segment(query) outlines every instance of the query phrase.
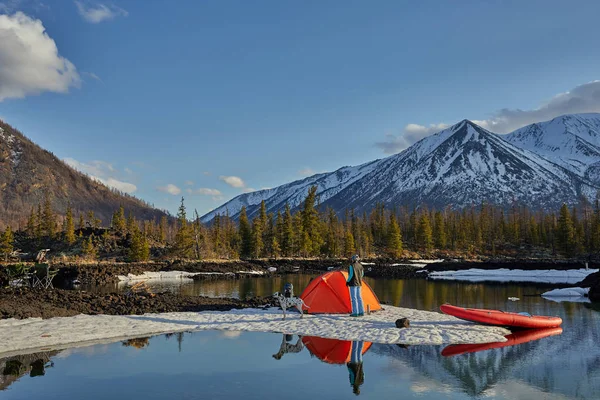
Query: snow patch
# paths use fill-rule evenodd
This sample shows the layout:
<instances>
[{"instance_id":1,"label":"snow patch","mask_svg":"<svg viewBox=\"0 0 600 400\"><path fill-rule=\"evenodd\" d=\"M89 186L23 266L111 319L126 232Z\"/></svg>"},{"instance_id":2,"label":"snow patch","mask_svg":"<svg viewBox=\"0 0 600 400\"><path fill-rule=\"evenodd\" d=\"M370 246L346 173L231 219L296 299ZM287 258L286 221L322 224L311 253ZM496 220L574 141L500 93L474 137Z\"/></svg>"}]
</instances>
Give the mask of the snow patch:
<instances>
[{"instance_id":1,"label":"snow patch","mask_svg":"<svg viewBox=\"0 0 600 400\"><path fill-rule=\"evenodd\" d=\"M163 271L153 272L147 271L142 274L138 275L129 274L125 276L120 274L118 277L119 281L137 281L146 280L181 279L192 279L193 276L198 275L203 273L193 273L182 271Z\"/></svg>"},{"instance_id":2,"label":"snow patch","mask_svg":"<svg viewBox=\"0 0 600 400\"><path fill-rule=\"evenodd\" d=\"M444 261L444 259L414 259L410 260L407 260L412 263L425 264L439 263Z\"/></svg>"},{"instance_id":3,"label":"snow patch","mask_svg":"<svg viewBox=\"0 0 600 400\"><path fill-rule=\"evenodd\" d=\"M598 269L549 270L532 270L510 269L503 269L489 270L472 268L472 269L453 271L437 271L428 273L431 279L457 280L475 282L488 281L507 282L511 281L522 282L559 283L576 283L582 280L589 275L599 271Z\"/></svg>"},{"instance_id":4,"label":"snow patch","mask_svg":"<svg viewBox=\"0 0 600 400\"><path fill-rule=\"evenodd\" d=\"M118 341L127 338L194 330L211 330L273 332L349 340L359 340L390 344L399 343L414 345L434 345L456 343L474 343L503 342L510 331L503 328L479 325L440 313L387 306L385 309L360 318L350 317L346 314L306 315L302 318L298 314L290 313L286 320L282 320L282 313L274 308L266 309L246 309L223 312L184 312L120 316L104 315L80 315L69 317L45 319L33 318L22 320L9 319L0 321L0 358L10 354L30 352L40 349L53 350L86 345L96 342ZM411 328L399 329L395 327L394 321L403 317L410 318Z\"/></svg>"},{"instance_id":5,"label":"snow patch","mask_svg":"<svg viewBox=\"0 0 600 400\"><path fill-rule=\"evenodd\" d=\"M590 292L590 288L571 287L573 288L555 289L541 294L543 298L554 301L570 301L579 303L583 302L587 303L591 302L588 296Z\"/></svg>"}]
</instances>

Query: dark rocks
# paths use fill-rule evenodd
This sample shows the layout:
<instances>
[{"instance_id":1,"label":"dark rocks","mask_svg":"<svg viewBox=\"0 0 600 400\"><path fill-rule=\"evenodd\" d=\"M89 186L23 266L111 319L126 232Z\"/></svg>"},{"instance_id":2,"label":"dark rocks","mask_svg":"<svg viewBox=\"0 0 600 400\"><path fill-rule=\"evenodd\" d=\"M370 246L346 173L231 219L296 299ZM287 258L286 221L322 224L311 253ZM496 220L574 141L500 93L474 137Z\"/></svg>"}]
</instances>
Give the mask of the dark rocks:
<instances>
[{"instance_id":1,"label":"dark rocks","mask_svg":"<svg viewBox=\"0 0 600 400\"><path fill-rule=\"evenodd\" d=\"M595 301L600 301L600 272L596 272L587 276L584 280L574 285L574 286L579 287L586 288L590 288L589 295L590 300Z\"/></svg>"},{"instance_id":2,"label":"dark rocks","mask_svg":"<svg viewBox=\"0 0 600 400\"><path fill-rule=\"evenodd\" d=\"M0 318L14 318L19 319L35 317L46 318L90 314L127 315L164 312L203 311L225 311L233 309L265 307L272 303L270 298L254 298L246 300L185 296L168 293L141 295L109 294L96 294L87 292L60 290L38 290L26 288L9 288L0 290Z\"/></svg>"},{"instance_id":3,"label":"dark rocks","mask_svg":"<svg viewBox=\"0 0 600 400\"><path fill-rule=\"evenodd\" d=\"M395 323L396 327L400 329L405 328L409 328L410 326L410 322L408 318L400 318L402 319L397 319Z\"/></svg>"}]
</instances>

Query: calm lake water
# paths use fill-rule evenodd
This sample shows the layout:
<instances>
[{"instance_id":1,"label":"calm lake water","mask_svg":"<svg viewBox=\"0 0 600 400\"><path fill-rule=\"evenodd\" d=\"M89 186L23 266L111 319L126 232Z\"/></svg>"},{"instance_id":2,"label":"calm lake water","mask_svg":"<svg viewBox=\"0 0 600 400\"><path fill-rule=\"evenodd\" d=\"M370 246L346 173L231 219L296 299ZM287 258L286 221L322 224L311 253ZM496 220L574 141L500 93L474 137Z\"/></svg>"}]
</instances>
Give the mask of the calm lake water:
<instances>
[{"instance_id":1,"label":"calm lake water","mask_svg":"<svg viewBox=\"0 0 600 400\"><path fill-rule=\"evenodd\" d=\"M434 310L445 302L464 306L492 308L560 316L564 319L563 334L517 345L447 357L446 346L403 346L338 341L267 333L201 332L177 334L42 354L26 355L0 360L0 398L13 399L133 399L303 399L311 398L336 399L355 398L357 392L365 399L404 398L433 399L600 399L600 314L595 305L579 303L556 303L534 295L548 290L548 286L475 284L413 280L368 280L382 301L398 306ZM292 282L297 293L311 280L311 275L292 275L278 278L256 278L233 281L182 283L169 289L188 294L232 297L263 296L282 289L284 282ZM511 302L507 297L519 297L521 301ZM353 375L355 386L350 384Z\"/></svg>"}]
</instances>

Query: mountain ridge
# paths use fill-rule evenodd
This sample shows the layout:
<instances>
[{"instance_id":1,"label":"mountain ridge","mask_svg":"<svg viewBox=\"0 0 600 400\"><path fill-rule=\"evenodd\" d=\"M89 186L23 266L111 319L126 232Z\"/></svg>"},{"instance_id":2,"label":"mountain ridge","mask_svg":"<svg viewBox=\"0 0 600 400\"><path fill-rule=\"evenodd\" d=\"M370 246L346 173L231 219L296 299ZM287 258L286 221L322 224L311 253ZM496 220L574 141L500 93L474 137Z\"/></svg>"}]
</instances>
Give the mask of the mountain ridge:
<instances>
[{"instance_id":1,"label":"mountain ridge","mask_svg":"<svg viewBox=\"0 0 600 400\"><path fill-rule=\"evenodd\" d=\"M217 214L227 213L235 219L242 206L246 206L249 217L254 216L261 201L265 200L269 212L281 211L287 201L293 209L300 205L311 185L318 185L317 194L323 207L331 207L338 213L347 208L352 208L356 211L367 211L379 202L391 206L400 204L414 207L425 205L440 208L450 205L460 207L485 202L508 206L516 201L534 208L555 208L563 202L573 205L583 196L591 199L600 187L600 149L595 153L596 145L587 141L590 156L584 169L571 162L582 151L582 146L570 146L569 152L553 158L545 154L543 146L519 146L529 135L517 131L543 129L545 125L533 124L506 135L495 134L466 119L446 129L422 139L400 153L356 166L343 167L331 173L323 173L282 185L272 189L240 195L202 217L203 222L208 222ZM587 114L581 117L575 114L572 119L576 122L582 119L595 136L595 126L600 127L600 114ZM585 127L577 131L582 135L586 132ZM539 143L544 133L537 135Z\"/></svg>"}]
</instances>

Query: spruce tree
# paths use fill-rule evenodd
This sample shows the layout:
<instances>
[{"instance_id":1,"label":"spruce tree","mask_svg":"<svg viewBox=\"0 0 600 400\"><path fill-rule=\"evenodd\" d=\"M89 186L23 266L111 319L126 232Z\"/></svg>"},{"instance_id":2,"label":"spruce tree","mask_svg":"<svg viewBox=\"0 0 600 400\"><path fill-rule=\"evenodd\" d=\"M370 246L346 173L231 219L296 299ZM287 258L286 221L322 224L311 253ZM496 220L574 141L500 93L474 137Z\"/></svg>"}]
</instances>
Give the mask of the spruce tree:
<instances>
[{"instance_id":1,"label":"spruce tree","mask_svg":"<svg viewBox=\"0 0 600 400\"><path fill-rule=\"evenodd\" d=\"M243 259L247 259L252 257L252 233L245 206L243 206L240 212L239 221L239 234L241 243L240 244L240 257Z\"/></svg>"},{"instance_id":2,"label":"spruce tree","mask_svg":"<svg viewBox=\"0 0 600 400\"><path fill-rule=\"evenodd\" d=\"M97 251L94 242L93 237L94 239L94 235L92 234L83 242L82 253L85 258L91 260L95 259L97 255Z\"/></svg>"},{"instance_id":3,"label":"spruce tree","mask_svg":"<svg viewBox=\"0 0 600 400\"><path fill-rule=\"evenodd\" d=\"M54 214L52 210L50 198L49 196L46 196L45 199L43 212L41 222L42 220L42 234L50 238L54 237L56 230L56 222Z\"/></svg>"},{"instance_id":4,"label":"spruce tree","mask_svg":"<svg viewBox=\"0 0 600 400\"><path fill-rule=\"evenodd\" d=\"M252 238L251 242L252 246L252 257L256 259L260 258L262 254L264 245L263 238L263 230L262 223L259 216L253 220L252 227L252 232L251 236Z\"/></svg>"},{"instance_id":5,"label":"spruce tree","mask_svg":"<svg viewBox=\"0 0 600 400\"><path fill-rule=\"evenodd\" d=\"M289 205L286 203L285 207L285 211L283 217L282 235L281 246L282 254L287 257L291 256L293 253L293 239L294 235L293 224L293 219Z\"/></svg>"},{"instance_id":6,"label":"spruce tree","mask_svg":"<svg viewBox=\"0 0 600 400\"><path fill-rule=\"evenodd\" d=\"M399 226L397 222L395 214L391 212L389 225L387 231L387 252L389 256L394 258L398 258L402 256L403 248L401 234Z\"/></svg>"},{"instance_id":7,"label":"spruce tree","mask_svg":"<svg viewBox=\"0 0 600 400\"><path fill-rule=\"evenodd\" d=\"M187 220L186 210L184 203L184 198L182 197L180 206L178 212L177 216L178 224L178 230L175 236L174 245L175 253L180 256L186 258L192 258L194 253L194 242L191 230Z\"/></svg>"},{"instance_id":8,"label":"spruce tree","mask_svg":"<svg viewBox=\"0 0 600 400\"><path fill-rule=\"evenodd\" d=\"M68 204L64 224L65 240L68 245L72 245L76 240L72 209L70 204Z\"/></svg>"},{"instance_id":9,"label":"spruce tree","mask_svg":"<svg viewBox=\"0 0 600 400\"><path fill-rule=\"evenodd\" d=\"M166 243L167 237L168 224L167 217L163 215L160 220L159 227L159 235L158 233L160 243Z\"/></svg>"},{"instance_id":10,"label":"spruce tree","mask_svg":"<svg viewBox=\"0 0 600 400\"><path fill-rule=\"evenodd\" d=\"M7 226L3 233L0 237L0 255L4 255L5 261L8 261L8 256L13 252L13 247L14 237L10 226Z\"/></svg>"},{"instance_id":11,"label":"spruce tree","mask_svg":"<svg viewBox=\"0 0 600 400\"><path fill-rule=\"evenodd\" d=\"M34 208L32 206L31 212L26 225L26 232L28 236L28 237L33 238L36 236L36 232L37 220Z\"/></svg>"},{"instance_id":12,"label":"spruce tree","mask_svg":"<svg viewBox=\"0 0 600 400\"><path fill-rule=\"evenodd\" d=\"M126 225L125 211L123 206L121 205L117 211L113 214L112 223L112 227L116 233L122 235L125 233Z\"/></svg>"},{"instance_id":13,"label":"spruce tree","mask_svg":"<svg viewBox=\"0 0 600 400\"><path fill-rule=\"evenodd\" d=\"M344 242L344 256L346 257L350 257L355 254L354 238L350 229L348 228L347 227Z\"/></svg>"},{"instance_id":14,"label":"spruce tree","mask_svg":"<svg viewBox=\"0 0 600 400\"><path fill-rule=\"evenodd\" d=\"M301 247L302 251L306 255L319 255L322 244L323 243L321 234L319 214L315 208L316 198L317 186L312 186L309 190L304 202L304 205L302 211L302 225L303 231Z\"/></svg>"},{"instance_id":15,"label":"spruce tree","mask_svg":"<svg viewBox=\"0 0 600 400\"><path fill-rule=\"evenodd\" d=\"M568 208L566 204L563 204L560 210L557 226L556 238L558 247L561 252L568 256L572 255L574 251L574 229L570 213Z\"/></svg>"},{"instance_id":16,"label":"spruce tree","mask_svg":"<svg viewBox=\"0 0 600 400\"><path fill-rule=\"evenodd\" d=\"M434 220L434 244L436 248L440 249L444 249L446 246L446 235L444 219L442 213L438 211L435 213Z\"/></svg>"},{"instance_id":17,"label":"spruce tree","mask_svg":"<svg viewBox=\"0 0 600 400\"><path fill-rule=\"evenodd\" d=\"M78 228L80 231L84 229L85 227L85 222L83 214L80 213L79 216L79 221Z\"/></svg>"},{"instance_id":18,"label":"spruce tree","mask_svg":"<svg viewBox=\"0 0 600 400\"><path fill-rule=\"evenodd\" d=\"M129 250L129 260L134 262L145 261L149 260L150 251L149 244L146 236L137 228L136 226L131 234L131 242Z\"/></svg>"},{"instance_id":19,"label":"spruce tree","mask_svg":"<svg viewBox=\"0 0 600 400\"><path fill-rule=\"evenodd\" d=\"M433 246L433 242L432 231L429 219L427 213L422 213L419 219L417 230L417 239L418 247L423 250L427 251L431 250Z\"/></svg>"}]
</instances>

